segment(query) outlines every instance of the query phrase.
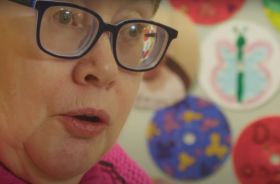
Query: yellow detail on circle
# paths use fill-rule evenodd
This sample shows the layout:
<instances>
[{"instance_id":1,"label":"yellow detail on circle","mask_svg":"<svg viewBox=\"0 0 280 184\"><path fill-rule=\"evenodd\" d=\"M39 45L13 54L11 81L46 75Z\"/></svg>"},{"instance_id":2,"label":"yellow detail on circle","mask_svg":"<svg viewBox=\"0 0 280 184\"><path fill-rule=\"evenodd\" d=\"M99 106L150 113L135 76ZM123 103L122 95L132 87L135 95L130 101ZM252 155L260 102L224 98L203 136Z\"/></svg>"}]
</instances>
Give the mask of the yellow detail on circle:
<instances>
[{"instance_id":1,"label":"yellow detail on circle","mask_svg":"<svg viewBox=\"0 0 280 184\"><path fill-rule=\"evenodd\" d=\"M275 27L279 32L280 30L280 13L278 12L276 12L267 8L264 8L264 11L270 21Z\"/></svg>"},{"instance_id":2,"label":"yellow detail on circle","mask_svg":"<svg viewBox=\"0 0 280 184\"><path fill-rule=\"evenodd\" d=\"M203 115L202 114L191 111L186 111L183 115L183 117L182 117L185 122L191 122L197 120L199 120L203 119Z\"/></svg>"},{"instance_id":3,"label":"yellow detail on circle","mask_svg":"<svg viewBox=\"0 0 280 184\"><path fill-rule=\"evenodd\" d=\"M196 162L195 158L192 157L186 153L181 153L179 156L179 166L178 170L182 172L186 170L192 165Z\"/></svg>"},{"instance_id":4,"label":"yellow detail on circle","mask_svg":"<svg viewBox=\"0 0 280 184\"><path fill-rule=\"evenodd\" d=\"M219 134L215 133L214 132L211 136L211 141L210 145L206 148L206 155L209 156L216 156L220 159L223 159L228 152L229 151L227 146L224 146L220 144L221 138Z\"/></svg>"},{"instance_id":5,"label":"yellow detail on circle","mask_svg":"<svg viewBox=\"0 0 280 184\"><path fill-rule=\"evenodd\" d=\"M148 130L147 135L148 139L152 139L152 138L160 135L160 131L157 127L156 124L152 122L148 127Z\"/></svg>"}]
</instances>

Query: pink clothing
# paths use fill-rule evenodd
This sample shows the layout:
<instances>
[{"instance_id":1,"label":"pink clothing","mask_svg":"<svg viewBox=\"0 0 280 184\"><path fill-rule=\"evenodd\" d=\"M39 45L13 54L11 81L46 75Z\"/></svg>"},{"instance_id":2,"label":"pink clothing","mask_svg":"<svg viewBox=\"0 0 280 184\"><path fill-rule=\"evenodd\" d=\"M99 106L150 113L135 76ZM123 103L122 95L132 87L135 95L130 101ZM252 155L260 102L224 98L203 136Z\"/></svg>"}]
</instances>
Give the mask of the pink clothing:
<instances>
[{"instance_id":1,"label":"pink clothing","mask_svg":"<svg viewBox=\"0 0 280 184\"><path fill-rule=\"evenodd\" d=\"M102 159L103 164L99 163L92 167L84 176L80 182L80 184L120 184L124 183L129 184L150 184L152 183L150 179L146 173L142 170L139 167L124 151L119 145L115 145ZM28 183L19 178L15 176L5 168L0 165L0 184L26 184Z\"/></svg>"}]
</instances>

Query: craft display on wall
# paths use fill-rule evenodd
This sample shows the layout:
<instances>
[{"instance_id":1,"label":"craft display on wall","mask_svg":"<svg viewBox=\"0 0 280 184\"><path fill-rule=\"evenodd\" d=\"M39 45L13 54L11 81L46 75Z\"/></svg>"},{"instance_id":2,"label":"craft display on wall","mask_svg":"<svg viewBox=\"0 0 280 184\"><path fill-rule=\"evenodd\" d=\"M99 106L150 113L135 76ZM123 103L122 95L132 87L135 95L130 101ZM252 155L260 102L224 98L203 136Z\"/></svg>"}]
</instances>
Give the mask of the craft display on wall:
<instances>
[{"instance_id":1,"label":"craft display on wall","mask_svg":"<svg viewBox=\"0 0 280 184\"><path fill-rule=\"evenodd\" d=\"M231 135L229 126L226 119L220 110L214 105L203 99L191 96L188 96L182 101L171 107L165 108L156 112L149 126L147 135L148 137L148 148L151 156L155 163L164 173L173 178L179 180L195 180L202 179L216 172L220 168L227 158L230 153L231 147Z\"/></svg>"},{"instance_id":2,"label":"craft display on wall","mask_svg":"<svg viewBox=\"0 0 280 184\"><path fill-rule=\"evenodd\" d=\"M184 14L178 11L172 7L165 4L160 6L160 7L154 20L161 23L169 25L176 29L180 32L176 40L172 42L167 52L166 56L158 67L151 71L144 73L144 79L140 86L139 92L136 99L135 107L143 109L154 110L172 105L185 98L192 82L197 78L199 55L199 47L198 34L192 22L186 18Z\"/></svg>"},{"instance_id":3,"label":"craft display on wall","mask_svg":"<svg viewBox=\"0 0 280 184\"><path fill-rule=\"evenodd\" d=\"M280 170L280 136L279 132L280 128L280 116L276 116L274 117L269 117L258 120L250 124L240 135L234 147L233 154L234 168L237 176L242 184L275 184L280 183L280 176L279 178Z\"/></svg>"},{"instance_id":4,"label":"craft display on wall","mask_svg":"<svg viewBox=\"0 0 280 184\"><path fill-rule=\"evenodd\" d=\"M208 36L204 41L201 48L201 64L199 80L201 86L210 97L214 101L223 107L237 110L250 109L261 105L274 95L278 88L280 80L280 74L279 70L280 60L280 49L276 38L263 28L250 22L240 21L235 21L219 27L211 33Z\"/></svg>"},{"instance_id":5,"label":"craft display on wall","mask_svg":"<svg viewBox=\"0 0 280 184\"><path fill-rule=\"evenodd\" d=\"M278 0L263 0L264 9L265 13L269 20L278 31L280 31L280 1Z\"/></svg>"},{"instance_id":6,"label":"craft display on wall","mask_svg":"<svg viewBox=\"0 0 280 184\"><path fill-rule=\"evenodd\" d=\"M222 0L224 1L218 0L169 0L172 5L176 8L185 13L191 18L193 22L198 23L196 24L209 25L219 23L224 21L232 17L236 12L240 10L244 3L244 0Z\"/></svg>"}]
</instances>

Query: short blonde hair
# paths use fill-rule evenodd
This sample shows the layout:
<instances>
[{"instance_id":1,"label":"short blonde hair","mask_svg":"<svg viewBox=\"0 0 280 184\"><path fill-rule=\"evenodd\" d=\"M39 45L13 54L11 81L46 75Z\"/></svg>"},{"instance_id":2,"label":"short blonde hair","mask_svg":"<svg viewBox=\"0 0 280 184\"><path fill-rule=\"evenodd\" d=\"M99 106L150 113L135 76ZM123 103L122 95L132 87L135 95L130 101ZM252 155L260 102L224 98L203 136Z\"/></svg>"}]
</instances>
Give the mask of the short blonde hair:
<instances>
[{"instance_id":1,"label":"short blonde hair","mask_svg":"<svg viewBox=\"0 0 280 184\"><path fill-rule=\"evenodd\" d=\"M161 0L153 0L154 6L154 12L156 12L160 4Z\"/></svg>"}]
</instances>

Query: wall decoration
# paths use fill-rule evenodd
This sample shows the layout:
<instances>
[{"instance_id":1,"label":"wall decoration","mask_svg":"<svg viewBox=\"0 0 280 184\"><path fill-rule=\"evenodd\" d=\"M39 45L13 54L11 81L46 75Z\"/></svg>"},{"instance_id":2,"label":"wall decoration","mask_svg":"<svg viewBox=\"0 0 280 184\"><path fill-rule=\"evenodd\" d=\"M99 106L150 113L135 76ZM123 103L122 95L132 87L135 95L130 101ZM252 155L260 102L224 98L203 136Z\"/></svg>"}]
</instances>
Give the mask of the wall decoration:
<instances>
[{"instance_id":1,"label":"wall decoration","mask_svg":"<svg viewBox=\"0 0 280 184\"><path fill-rule=\"evenodd\" d=\"M223 164L230 153L231 147L231 140L230 129L226 119L220 110L215 106L209 102L203 99L191 96L188 96L182 101L173 106L162 109L156 112L149 126L147 135L148 139L148 148L153 159L158 167L166 174L173 178L180 180L196 180L204 178L216 172Z\"/></svg>"},{"instance_id":2,"label":"wall decoration","mask_svg":"<svg viewBox=\"0 0 280 184\"><path fill-rule=\"evenodd\" d=\"M250 124L240 135L234 148L233 158L234 164L234 168L237 176L242 184L275 184L280 183L280 176L279 178L280 170L280 136L279 132L280 128L280 116L272 116L274 117L269 117L258 120Z\"/></svg>"},{"instance_id":3,"label":"wall decoration","mask_svg":"<svg viewBox=\"0 0 280 184\"><path fill-rule=\"evenodd\" d=\"M226 20L230 18L241 8L244 3L244 0L222 0L224 1L218 0L169 0L172 5L176 8L185 13L191 18L194 23L205 25L209 25L221 22Z\"/></svg>"},{"instance_id":4,"label":"wall decoration","mask_svg":"<svg viewBox=\"0 0 280 184\"><path fill-rule=\"evenodd\" d=\"M265 13L267 16L269 20L278 31L280 31L280 1L278 0L263 0L264 9Z\"/></svg>"},{"instance_id":5,"label":"wall decoration","mask_svg":"<svg viewBox=\"0 0 280 184\"><path fill-rule=\"evenodd\" d=\"M197 78L199 55L198 35L192 22L186 18L184 14L167 5L162 5L154 18L155 21L172 26L180 32L177 39L172 42L167 52L166 56L163 60L160 66L151 71L144 73L144 79L140 85L140 89L136 100L135 107L143 109L154 110L173 105L185 97L193 81Z\"/></svg>"},{"instance_id":6,"label":"wall decoration","mask_svg":"<svg viewBox=\"0 0 280 184\"><path fill-rule=\"evenodd\" d=\"M166 56L162 62L158 67L151 71L145 72L142 83L140 84L140 88L138 92L136 103L137 107L140 108L156 109L172 105L183 99L187 95L187 90L190 85L190 78L177 63L170 56Z\"/></svg>"},{"instance_id":7,"label":"wall decoration","mask_svg":"<svg viewBox=\"0 0 280 184\"><path fill-rule=\"evenodd\" d=\"M268 100L275 93L278 88L280 80L280 74L279 70L280 60L280 51L278 43L272 34L261 27L250 22L235 21L220 27L211 33L205 40L202 46L201 51L202 64L201 64L199 81L201 85L211 98L220 105L227 108L240 110L243 109L249 109L260 106Z\"/></svg>"}]
</instances>

